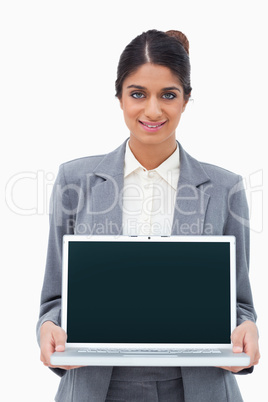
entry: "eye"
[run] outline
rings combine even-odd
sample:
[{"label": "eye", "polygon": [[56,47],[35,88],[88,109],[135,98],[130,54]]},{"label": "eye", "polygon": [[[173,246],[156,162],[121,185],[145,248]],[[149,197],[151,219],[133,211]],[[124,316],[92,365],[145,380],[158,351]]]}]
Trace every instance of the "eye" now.
[{"label": "eye", "polygon": [[166,93],[162,96],[164,99],[171,100],[173,99],[176,98],[176,95],[173,93]]},{"label": "eye", "polygon": [[132,97],[136,99],[142,99],[144,96],[144,94],[140,92],[135,92],[131,94]]}]

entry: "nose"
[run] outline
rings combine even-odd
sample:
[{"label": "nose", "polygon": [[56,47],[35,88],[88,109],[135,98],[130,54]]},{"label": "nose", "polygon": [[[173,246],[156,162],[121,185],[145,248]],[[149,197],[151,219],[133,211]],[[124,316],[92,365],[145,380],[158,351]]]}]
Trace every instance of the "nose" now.
[{"label": "nose", "polygon": [[161,106],[157,98],[155,97],[149,97],[145,105],[145,109],[144,112],[146,117],[151,121],[159,119],[162,115],[162,111]]}]

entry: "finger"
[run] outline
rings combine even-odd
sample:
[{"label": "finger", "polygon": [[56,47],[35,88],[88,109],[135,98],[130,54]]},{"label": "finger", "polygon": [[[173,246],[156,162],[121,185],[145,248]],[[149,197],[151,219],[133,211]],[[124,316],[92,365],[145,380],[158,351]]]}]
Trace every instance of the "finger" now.
[{"label": "finger", "polygon": [[45,328],[42,333],[41,345],[41,354],[40,358],[42,362],[48,366],[50,366],[50,358],[52,354],[56,351],[61,352],[65,350],[65,344],[67,336],[66,335],[65,331],[61,328],[55,325],[51,325],[46,328]]},{"label": "finger", "polygon": [[217,367],[228,371],[234,372],[232,371],[236,368],[235,367],[227,366],[220,366],[222,367]]},{"label": "finger", "polygon": [[220,368],[234,373],[238,373],[240,371],[244,369],[248,368],[250,367],[236,367],[230,366],[232,367],[226,366],[221,366],[223,367],[218,367]]},{"label": "finger", "polygon": [[253,322],[247,321],[236,327],[231,336],[233,344],[233,352],[237,352],[241,351],[241,346],[245,353],[247,353],[250,357],[250,366],[254,365],[260,358],[258,342],[258,331],[256,326]]},{"label": "finger", "polygon": [[247,366],[222,366],[217,368],[222,368],[222,369],[230,371],[236,373],[242,370],[247,369],[253,366],[258,364],[258,361],[254,361],[254,363],[251,363]]},{"label": "finger", "polygon": [[233,352],[236,353],[242,353],[243,351],[243,347],[239,345],[235,344],[237,345],[233,345]]},{"label": "finger", "polygon": [[65,349],[65,345],[66,339],[67,337],[65,331],[61,329],[63,328],[57,327],[52,333],[53,342],[53,346],[51,350],[50,348],[49,354],[48,352],[45,357],[46,360],[45,360],[49,367],[53,367],[53,365],[51,365],[50,359],[52,354],[55,352],[63,352]]},{"label": "finger", "polygon": [[251,366],[254,365],[255,365],[259,364],[260,356],[259,352],[257,352],[252,360],[254,361],[251,362]]},{"label": "finger", "polygon": [[49,365],[50,363],[50,357],[52,353],[54,353],[55,350],[53,346],[50,342],[46,342],[44,341],[42,346],[41,349],[40,359],[45,365]]},{"label": "finger", "polygon": [[49,364],[49,356],[54,352],[54,348],[52,334],[52,330],[53,326],[48,321],[41,326],[40,337],[40,360],[45,364]]},{"label": "finger", "polygon": [[244,350],[250,357],[250,364],[253,365],[254,363],[255,362],[259,360],[260,356],[258,344],[259,343],[254,341],[256,340],[254,338],[252,339],[249,335],[245,340]]},{"label": "finger", "polygon": [[77,369],[78,368],[83,367],[81,366],[60,366],[60,368],[67,370]]},{"label": "finger", "polygon": [[242,353],[244,349],[244,331],[241,330],[241,328],[237,327],[233,332],[231,336],[231,338],[233,345],[233,352],[236,353]]},{"label": "finger", "polygon": [[55,344],[55,351],[58,352],[63,352],[65,349],[65,345],[67,336],[65,332],[61,329],[63,328],[58,327],[53,333],[54,340]]},{"label": "finger", "polygon": [[57,366],[49,364],[43,364],[46,366],[52,368],[57,368],[67,370],[75,369],[77,368],[84,367],[82,366]]}]

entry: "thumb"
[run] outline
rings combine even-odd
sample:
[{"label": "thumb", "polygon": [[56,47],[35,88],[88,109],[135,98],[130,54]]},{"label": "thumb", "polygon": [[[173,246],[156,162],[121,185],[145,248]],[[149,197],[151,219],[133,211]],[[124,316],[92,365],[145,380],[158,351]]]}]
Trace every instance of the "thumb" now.
[{"label": "thumb", "polygon": [[236,353],[242,353],[243,351],[243,347],[242,346],[234,345],[233,346],[233,352]]},{"label": "thumb", "polygon": [[58,327],[54,334],[55,350],[57,352],[63,352],[65,349],[65,345],[66,339],[67,337],[65,331],[61,329],[63,328]]},{"label": "thumb", "polygon": [[233,352],[235,353],[239,353],[243,352],[244,334],[244,332],[240,329],[242,328],[237,327],[233,332],[231,338],[233,345]]}]

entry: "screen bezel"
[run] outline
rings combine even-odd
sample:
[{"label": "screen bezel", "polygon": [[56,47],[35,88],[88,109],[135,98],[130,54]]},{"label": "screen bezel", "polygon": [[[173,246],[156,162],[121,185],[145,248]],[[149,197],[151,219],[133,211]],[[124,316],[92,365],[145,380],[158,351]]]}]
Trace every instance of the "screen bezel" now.
[{"label": "screen bezel", "polygon": [[[189,236],[131,236],[120,235],[112,236],[107,235],[103,236],[93,235],[63,235],[62,270],[62,299],[61,326],[66,333],[67,329],[67,312],[68,290],[68,262],[69,242],[81,241],[90,242],[108,241],[115,242],[121,241],[146,242],[228,242],[230,245],[230,306],[231,328],[231,332],[235,329],[236,325],[236,240],[234,236],[207,236],[203,235]],[[174,343],[170,344],[130,343],[69,343],[67,338],[66,347],[83,348],[107,348],[134,349],[136,348],[140,350],[150,348],[159,348],[169,350],[177,347],[194,349],[195,348],[230,348],[232,345],[231,338],[229,343],[212,344]]]}]

